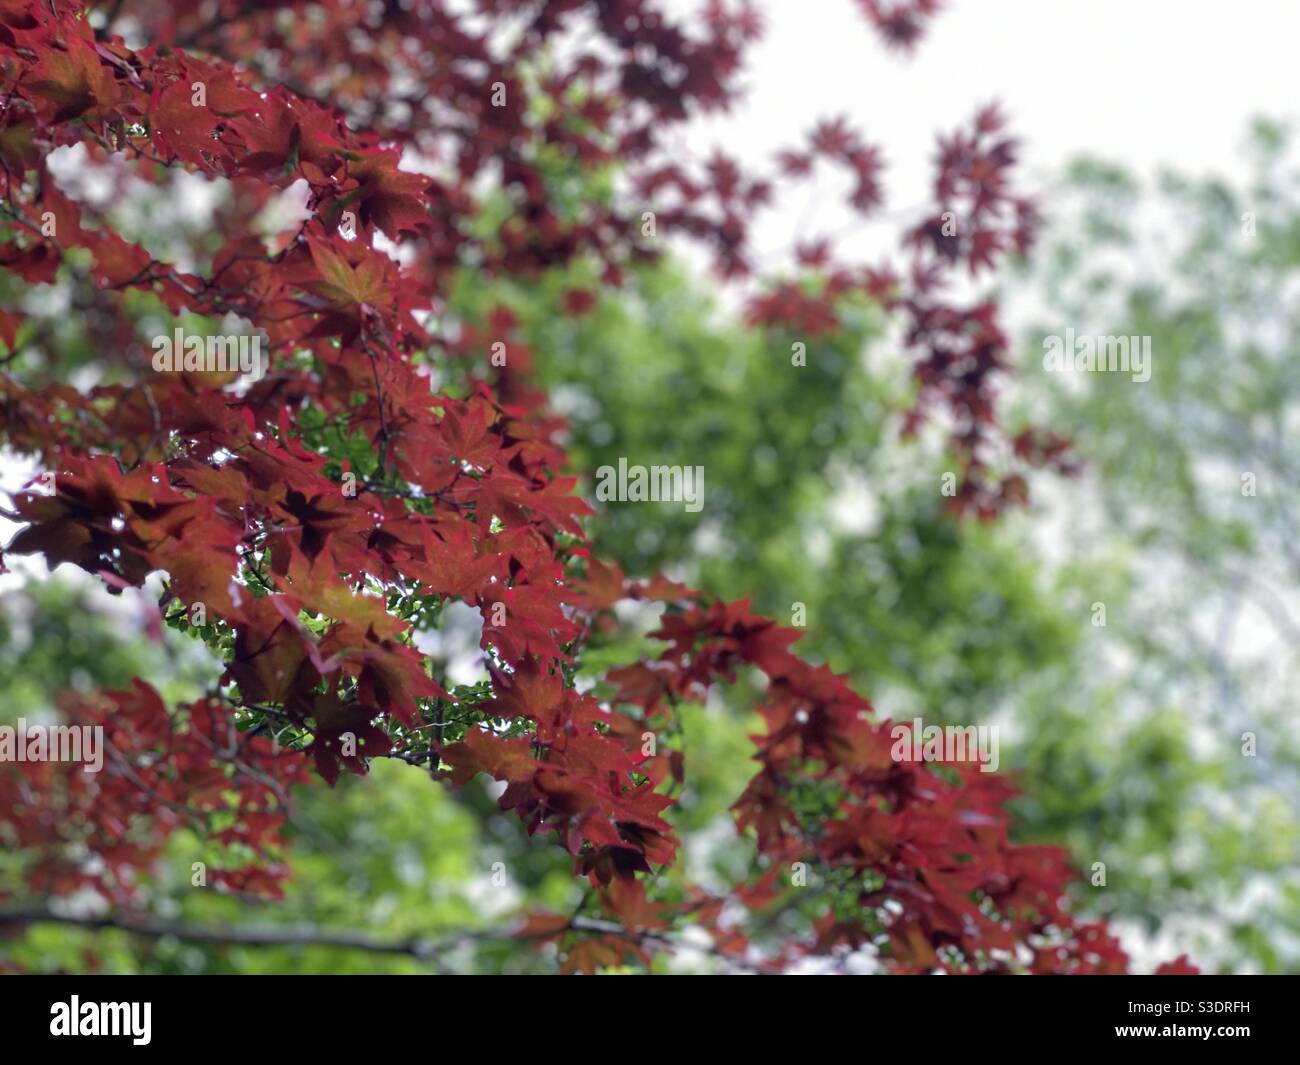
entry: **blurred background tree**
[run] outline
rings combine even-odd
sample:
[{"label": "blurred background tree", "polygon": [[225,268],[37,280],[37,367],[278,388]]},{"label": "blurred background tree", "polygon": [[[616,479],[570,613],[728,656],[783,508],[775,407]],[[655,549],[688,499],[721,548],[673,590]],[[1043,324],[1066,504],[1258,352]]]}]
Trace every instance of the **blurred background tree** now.
[{"label": "blurred background tree", "polygon": [[[1259,120],[1244,141],[1252,177],[1240,184],[1164,170],[1151,186],[1107,163],[1085,159],[1068,167],[1051,212],[1053,228],[1021,290],[1030,322],[1015,386],[1021,406],[1073,439],[1088,473],[1071,485],[1034,484],[1045,505],[1038,552],[1056,573],[1108,573],[1112,588],[1087,577],[1088,599],[1107,603],[1107,628],[1090,630],[1067,675],[1025,705],[1037,726],[1024,736],[1025,791],[1021,807],[1036,830],[1074,840],[1076,853],[1108,862],[1108,889],[1096,895],[1099,910],[1162,926],[1226,968],[1278,971],[1300,970],[1300,749],[1293,726],[1300,664],[1300,504],[1294,488],[1300,444],[1300,320],[1294,298],[1300,278],[1300,175],[1289,129]],[[1151,336],[1152,379],[1140,385],[1121,373],[1052,375],[1042,372],[1043,338],[1066,326],[1082,334]]]}]

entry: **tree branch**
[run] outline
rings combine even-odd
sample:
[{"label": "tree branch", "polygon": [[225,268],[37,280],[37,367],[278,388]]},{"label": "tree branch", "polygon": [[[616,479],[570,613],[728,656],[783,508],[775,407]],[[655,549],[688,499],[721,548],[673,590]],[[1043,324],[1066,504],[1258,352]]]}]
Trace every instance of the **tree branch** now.
[{"label": "tree branch", "polygon": [[328,946],[369,952],[406,955],[422,960],[433,960],[458,942],[502,936],[498,933],[461,932],[449,939],[438,941],[413,937],[403,940],[385,940],[366,933],[322,928],[306,924],[247,926],[218,925],[204,926],[154,918],[122,915],[80,916],[57,912],[43,906],[0,908],[0,928],[13,925],[56,924],[96,931],[113,929],[153,938],[172,937],[189,942],[255,946]]},{"label": "tree branch", "polygon": [[[0,928],[38,924],[53,924],[76,927],[92,931],[117,930],[153,938],[173,937],[187,942],[253,946],[327,946],[383,954],[397,954],[436,964],[447,951],[462,943],[531,938],[499,930],[466,930],[441,939],[427,939],[416,936],[401,940],[383,939],[364,932],[329,929],[307,924],[264,925],[256,926],[212,925],[205,926],[143,916],[117,915],[74,915],[55,911],[46,906],[0,907]],[[618,935],[638,941],[668,942],[660,936],[633,931],[615,922],[575,916],[567,926],[573,930]]]}]

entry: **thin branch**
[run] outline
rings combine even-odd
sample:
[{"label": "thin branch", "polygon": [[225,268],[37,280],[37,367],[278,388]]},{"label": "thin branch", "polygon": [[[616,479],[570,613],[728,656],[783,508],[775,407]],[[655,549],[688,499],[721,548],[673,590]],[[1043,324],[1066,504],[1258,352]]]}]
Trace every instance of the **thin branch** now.
[{"label": "thin branch", "polygon": [[[57,912],[45,906],[0,908],[0,927],[51,924],[76,927],[92,931],[116,930],[153,938],[171,937],[188,942],[251,946],[322,946],[356,950],[370,953],[403,955],[434,964],[450,949],[468,942],[523,940],[535,937],[494,930],[468,930],[437,940],[412,937],[402,940],[383,939],[364,932],[327,929],[308,924],[265,925],[257,926],[213,925],[205,926],[144,916],[114,915],[75,915]],[[567,926],[572,930],[617,935],[640,942],[653,942],[668,946],[670,942],[663,936],[628,929],[614,922],[575,916]]]},{"label": "thin branch", "polygon": [[54,924],[77,927],[93,931],[117,930],[153,938],[172,937],[189,942],[255,946],[323,946],[357,950],[372,953],[399,954],[429,961],[459,942],[491,937],[484,933],[464,932],[449,940],[435,941],[414,937],[404,940],[386,940],[361,932],[326,929],[306,924],[247,926],[218,925],[202,926],[162,919],[121,915],[79,916],[56,912],[46,907],[0,908],[0,928],[9,925]]}]

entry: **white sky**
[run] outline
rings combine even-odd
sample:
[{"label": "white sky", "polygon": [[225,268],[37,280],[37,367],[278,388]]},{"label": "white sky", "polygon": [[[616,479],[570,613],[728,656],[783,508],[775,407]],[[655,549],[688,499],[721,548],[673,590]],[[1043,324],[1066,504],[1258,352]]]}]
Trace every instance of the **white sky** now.
[{"label": "white sky", "polygon": [[[1300,68],[1300,2],[1277,0],[950,0],[912,56],[886,49],[853,0],[759,0],[768,22],[765,37],[752,51],[744,79],[750,90],[745,101],[724,119],[699,124],[686,138],[694,155],[716,142],[751,163],[766,162],[777,148],[797,143],[816,119],[845,113],[870,141],[883,147],[889,165],[887,210],[909,209],[926,200],[935,135],[969,119],[978,105],[1001,101],[1023,143],[1027,176],[1045,182],[1052,168],[1076,152],[1098,153],[1142,171],[1163,162],[1194,171],[1213,169],[1239,173],[1233,162],[1250,118],[1261,113],[1279,119],[1295,114]],[[802,186],[759,230],[760,245],[788,247],[811,194]],[[833,230],[842,218],[818,211],[817,222]]]}]

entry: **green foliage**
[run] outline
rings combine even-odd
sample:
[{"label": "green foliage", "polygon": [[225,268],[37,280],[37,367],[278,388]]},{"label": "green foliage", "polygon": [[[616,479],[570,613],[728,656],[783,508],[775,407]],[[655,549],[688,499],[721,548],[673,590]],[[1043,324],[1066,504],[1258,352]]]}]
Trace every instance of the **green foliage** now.
[{"label": "green foliage", "polygon": [[[1227,969],[1292,970],[1300,963],[1296,871],[1300,865],[1300,752],[1291,725],[1300,635],[1289,609],[1300,587],[1294,457],[1300,443],[1300,317],[1283,293],[1295,290],[1300,259],[1300,186],[1286,129],[1259,122],[1246,145],[1255,172],[1246,186],[1164,172],[1153,190],[1114,167],[1087,160],[1071,165],[1051,215],[1058,221],[1028,287],[1041,310],[1027,336],[1016,391],[1022,408],[1073,438],[1087,473],[1067,492],[1050,491],[1056,545],[1079,575],[1123,572],[1125,580],[1108,590],[1092,577],[1088,600],[1106,602],[1108,627],[1092,631],[1077,660],[1055,680],[1044,678],[1025,706],[1036,725],[1025,737],[1023,811],[1037,836],[1071,839],[1082,862],[1106,861],[1108,886],[1089,895],[1097,909],[1155,924],[1173,916],[1189,923],[1184,942],[1199,942],[1200,956]],[[1124,373],[1043,374],[1041,340],[1068,327],[1079,334],[1151,337],[1151,380],[1136,384]],[[1250,733],[1259,753],[1244,754]]]}]

